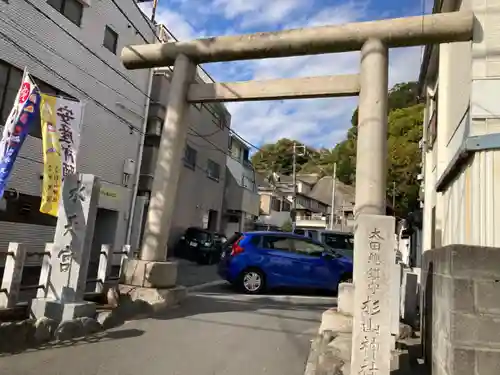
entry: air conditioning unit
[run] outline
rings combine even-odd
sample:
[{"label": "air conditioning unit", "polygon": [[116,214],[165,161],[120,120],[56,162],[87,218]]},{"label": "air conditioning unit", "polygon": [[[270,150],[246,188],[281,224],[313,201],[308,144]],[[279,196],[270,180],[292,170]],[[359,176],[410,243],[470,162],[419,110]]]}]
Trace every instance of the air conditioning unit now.
[{"label": "air conditioning unit", "polygon": [[135,160],[131,159],[126,159],[124,163],[123,173],[125,174],[132,175],[135,173]]}]

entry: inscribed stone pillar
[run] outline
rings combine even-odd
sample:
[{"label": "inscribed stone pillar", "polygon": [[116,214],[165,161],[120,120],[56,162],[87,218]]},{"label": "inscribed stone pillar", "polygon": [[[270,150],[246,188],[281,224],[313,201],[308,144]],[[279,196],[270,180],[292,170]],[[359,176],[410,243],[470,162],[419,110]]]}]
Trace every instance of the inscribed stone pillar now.
[{"label": "inscribed stone pillar", "polygon": [[87,274],[93,236],[99,196],[100,192],[100,183],[97,177],[87,174],[72,174],[66,176],[62,188],[62,197],[59,209],[59,214],[53,244],[53,256],[51,260],[51,267],[47,297],[33,300],[32,309],[35,316],[48,316],[58,320],[71,319],[77,316],[87,316],[92,309],[87,303],[83,302],[83,296],[86,288]]},{"label": "inscribed stone pillar", "polygon": [[394,246],[395,218],[387,216],[362,214],[358,216],[356,234],[358,241],[354,253],[355,275],[353,336],[351,370],[351,374],[366,375],[378,374],[383,375],[388,375],[390,371],[391,351],[391,290],[390,286],[394,273]]}]

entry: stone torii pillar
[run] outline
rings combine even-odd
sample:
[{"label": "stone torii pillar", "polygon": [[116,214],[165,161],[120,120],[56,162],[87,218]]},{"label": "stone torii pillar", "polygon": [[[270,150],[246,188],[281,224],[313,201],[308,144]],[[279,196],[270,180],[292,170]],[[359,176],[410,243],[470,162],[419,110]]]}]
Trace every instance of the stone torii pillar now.
[{"label": "stone torii pillar", "polygon": [[149,207],[142,246],[139,259],[127,259],[124,263],[120,280],[120,291],[126,293],[133,299],[141,299],[159,307],[174,302],[182,298],[185,292],[184,288],[174,288],[177,280],[177,264],[173,262],[167,262],[169,231],[174,210],[181,165],[188,130],[187,117],[189,106],[187,99],[188,85],[194,81],[197,66],[184,55],[180,54],[175,60],[168,101],[166,108],[166,115],[163,126]]},{"label": "stone torii pillar", "polygon": [[354,236],[354,271],[353,328],[351,370],[351,374],[389,374],[391,361],[391,319],[395,312],[391,310],[391,284],[395,262],[394,247],[395,218],[385,216],[386,206],[388,87],[388,50],[386,45],[378,39],[368,39],[361,49],[361,70],[360,74],[361,88],[359,99],[358,134],[356,172],[356,228]]}]

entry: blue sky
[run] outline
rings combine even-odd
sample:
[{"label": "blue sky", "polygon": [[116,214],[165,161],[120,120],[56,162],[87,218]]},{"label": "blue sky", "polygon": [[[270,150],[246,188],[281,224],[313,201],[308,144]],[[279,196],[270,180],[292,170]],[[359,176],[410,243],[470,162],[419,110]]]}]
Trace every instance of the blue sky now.
[{"label": "blue sky", "polygon": [[[417,15],[430,12],[432,0],[202,0],[158,0],[157,21],[164,24],[180,40],[211,36],[239,34],[311,26],[317,26]],[[311,146],[331,148],[344,139],[347,130],[350,126],[350,118],[357,104],[357,98],[336,98],[332,99],[318,99],[232,103],[226,104],[232,115],[232,127],[244,138],[256,145],[273,142],[282,137],[297,139]],[[234,81],[357,73],[359,69],[359,52],[350,53],[223,63],[205,64],[204,68],[218,81]],[[390,50],[389,86],[417,78],[421,59],[421,47]],[[142,4],[141,8],[149,16],[151,4]]]}]

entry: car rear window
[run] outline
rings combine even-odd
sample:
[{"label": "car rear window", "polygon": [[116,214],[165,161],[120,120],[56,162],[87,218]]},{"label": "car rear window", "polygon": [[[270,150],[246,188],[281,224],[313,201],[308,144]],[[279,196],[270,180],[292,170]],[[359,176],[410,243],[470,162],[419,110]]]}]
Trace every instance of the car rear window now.
[{"label": "car rear window", "polygon": [[290,250],[290,242],[288,237],[276,236],[264,236],[262,246],[267,249],[281,250],[288,251]]},{"label": "car rear window", "polygon": [[194,239],[200,241],[207,241],[211,240],[211,236],[210,233],[202,231],[195,229],[188,229],[186,233],[186,238],[190,239]]},{"label": "car rear window", "polygon": [[347,250],[353,250],[353,236],[344,235],[340,234],[332,233],[322,233],[322,242],[328,246],[334,249]]}]

